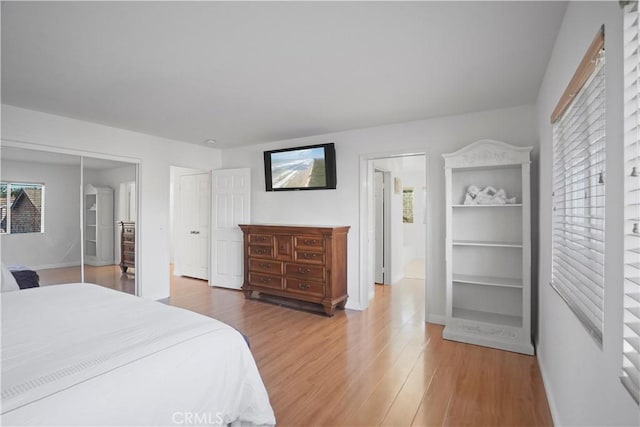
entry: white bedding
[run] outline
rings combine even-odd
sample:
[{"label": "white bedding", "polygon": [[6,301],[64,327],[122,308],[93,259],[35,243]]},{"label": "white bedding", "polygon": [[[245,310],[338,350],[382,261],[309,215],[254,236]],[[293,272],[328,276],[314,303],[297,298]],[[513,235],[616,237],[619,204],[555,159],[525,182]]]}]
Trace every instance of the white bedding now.
[{"label": "white bedding", "polygon": [[22,290],[1,295],[2,343],[2,425],[158,425],[275,424],[275,418],[265,389],[252,356],[242,336],[228,325],[198,314],[90,284],[67,284]]}]

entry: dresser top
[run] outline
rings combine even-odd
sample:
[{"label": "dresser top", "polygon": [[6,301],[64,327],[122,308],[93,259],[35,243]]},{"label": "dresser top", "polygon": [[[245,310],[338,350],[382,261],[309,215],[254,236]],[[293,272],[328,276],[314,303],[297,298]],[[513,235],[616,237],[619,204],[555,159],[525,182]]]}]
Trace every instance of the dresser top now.
[{"label": "dresser top", "polygon": [[257,223],[253,223],[251,224],[239,224],[239,228],[258,227],[264,227],[282,229],[297,229],[304,228],[308,229],[325,230],[349,230],[351,226],[331,225],[320,225],[306,224],[308,225],[300,224],[279,224]]}]

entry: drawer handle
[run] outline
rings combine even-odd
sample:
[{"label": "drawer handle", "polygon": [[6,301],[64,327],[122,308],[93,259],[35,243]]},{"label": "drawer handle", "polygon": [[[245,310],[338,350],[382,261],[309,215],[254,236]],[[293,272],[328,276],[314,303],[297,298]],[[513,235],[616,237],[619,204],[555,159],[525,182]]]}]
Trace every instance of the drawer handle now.
[{"label": "drawer handle", "polygon": [[267,250],[262,248],[257,248],[259,249],[255,249],[255,252],[259,254],[266,254],[267,252]]},{"label": "drawer handle", "polygon": [[266,237],[262,236],[257,236],[256,239],[257,241],[262,242],[266,241]]},{"label": "drawer handle", "polygon": [[298,269],[298,273],[303,274],[307,274],[311,272],[312,271],[308,268],[304,268],[300,267]]},{"label": "drawer handle", "polygon": [[270,264],[268,263],[263,263],[259,264],[260,267],[265,269],[269,269],[270,268]]},{"label": "drawer handle", "polygon": [[260,277],[260,282],[263,283],[269,283],[271,282],[271,278],[264,277]]},{"label": "drawer handle", "polygon": [[303,283],[299,283],[298,286],[300,289],[305,290],[310,288],[311,286],[311,285]]},{"label": "drawer handle", "polygon": [[303,240],[303,243],[307,245],[313,245],[317,243],[318,241],[315,239],[307,239]]},{"label": "drawer handle", "polygon": [[312,259],[316,258],[317,254],[313,253],[303,253],[301,254],[302,258],[307,259]]}]

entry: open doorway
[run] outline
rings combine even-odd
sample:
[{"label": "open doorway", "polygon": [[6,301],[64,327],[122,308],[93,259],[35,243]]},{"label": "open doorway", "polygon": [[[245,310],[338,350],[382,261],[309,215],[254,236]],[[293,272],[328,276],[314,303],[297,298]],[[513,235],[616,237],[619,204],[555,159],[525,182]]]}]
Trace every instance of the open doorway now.
[{"label": "open doorway", "polygon": [[426,179],[426,160],[424,155],[418,156],[406,156],[402,158],[402,172],[401,176],[402,194],[402,209],[403,277],[411,279],[425,280],[426,219],[426,198],[427,194]]},{"label": "open doorway", "polygon": [[170,171],[170,230],[171,242],[170,267],[173,275],[185,276],[203,280],[209,280],[209,265],[210,231],[211,177],[209,172],[195,169],[171,166]]},{"label": "open doorway", "polygon": [[405,286],[417,290],[414,300],[420,305],[425,301],[425,319],[426,317],[426,282],[427,196],[427,159],[425,153],[400,153],[391,155],[374,155],[366,156],[361,159],[362,170],[361,175],[362,187],[367,189],[361,196],[361,226],[365,231],[361,245],[361,308],[366,308],[370,299],[383,290],[385,286]]}]

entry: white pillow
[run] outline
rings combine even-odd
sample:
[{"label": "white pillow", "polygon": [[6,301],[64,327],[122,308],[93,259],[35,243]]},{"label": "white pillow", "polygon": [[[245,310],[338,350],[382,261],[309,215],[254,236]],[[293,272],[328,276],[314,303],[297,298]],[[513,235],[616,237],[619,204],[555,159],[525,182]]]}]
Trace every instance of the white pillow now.
[{"label": "white pillow", "polygon": [[1,266],[2,270],[1,281],[1,292],[5,292],[14,291],[20,290],[20,289],[13,275],[3,263]]}]

